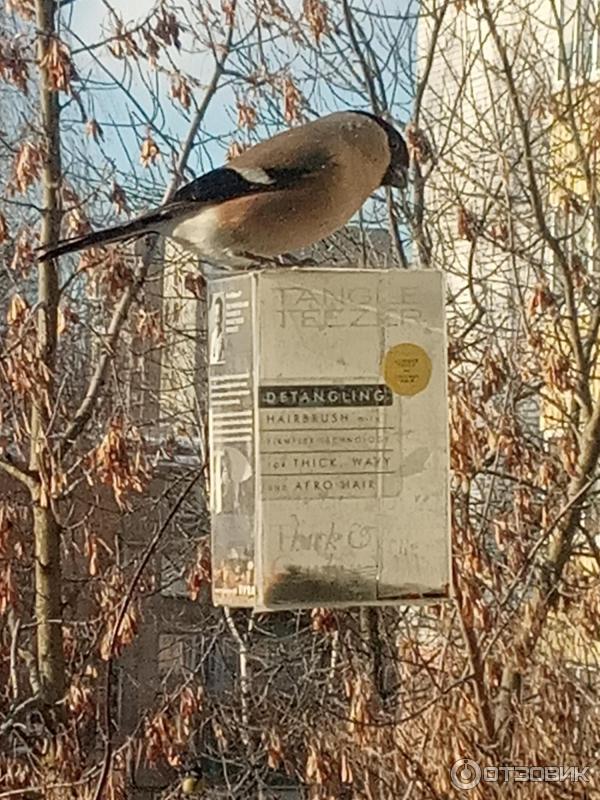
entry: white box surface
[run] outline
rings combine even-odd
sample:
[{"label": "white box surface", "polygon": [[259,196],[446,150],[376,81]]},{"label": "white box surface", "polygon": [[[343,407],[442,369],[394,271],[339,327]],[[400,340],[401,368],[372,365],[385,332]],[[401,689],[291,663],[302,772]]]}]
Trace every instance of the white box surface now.
[{"label": "white box surface", "polygon": [[435,271],[320,269],[299,268],[248,272],[209,281],[209,360],[211,476],[211,509],[213,524],[213,599],[216,604],[274,609],[350,605],[381,605],[448,598],[451,573],[448,500],[448,433],[443,276]]}]

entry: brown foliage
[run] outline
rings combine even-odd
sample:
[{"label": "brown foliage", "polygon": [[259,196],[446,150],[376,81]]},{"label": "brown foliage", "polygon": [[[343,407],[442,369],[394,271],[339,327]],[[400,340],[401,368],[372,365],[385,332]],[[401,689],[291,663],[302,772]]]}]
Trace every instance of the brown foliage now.
[{"label": "brown foliage", "polygon": [[10,235],[7,221],[5,216],[0,213],[0,245],[7,241],[10,237]]},{"label": "brown foliage", "polygon": [[126,194],[123,188],[114,180],[110,197],[118,213],[130,212]]},{"label": "brown foliage", "polygon": [[145,140],[142,142],[140,154],[140,163],[146,168],[153,165],[160,156],[160,151],[157,144],[149,133]]},{"label": "brown foliage", "polygon": [[184,76],[178,73],[172,77],[170,90],[171,96],[179,102],[184,109],[189,109],[192,102],[192,96],[189,83]]},{"label": "brown foliage", "polygon": [[29,141],[25,141],[19,146],[13,163],[12,174],[9,184],[9,191],[13,193],[17,192],[23,194],[35,183],[39,180],[44,158],[44,153],[40,144],[36,145]]},{"label": "brown foliage", "polygon": [[40,66],[46,70],[51,89],[69,94],[72,94],[72,81],[77,77],[70,53],[69,49],[66,44],[57,38],[54,38],[48,43],[45,54],[41,61]]},{"label": "brown foliage", "polygon": [[27,96],[28,92],[29,69],[26,57],[26,53],[24,53],[17,42],[12,42],[0,39],[0,79],[11,83]]},{"label": "brown foliage", "polygon": [[116,567],[111,567],[97,591],[97,598],[104,623],[104,629],[99,644],[99,656],[105,661],[119,656],[127,646],[131,645],[137,634],[140,621],[140,612],[137,602],[130,602],[117,631],[114,631],[118,621],[121,604],[126,586],[126,581],[121,571]]},{"label": "brown foliage", "polygon": [[6,7],[7,11],[13,11],[17,13],[26,20],[33,20],[35,16],[35,0],[6,0]]},{"label": "brown foliage", "polygon": [[283,102],[284,106],[283,115],[287,123],[296,123],[301,121],[301,112],[303,101],[302,94],[290,76],[283,78],[282,86]]},{"label": "brown foliage", "polygon": [[86,460],[86,473],[89,484],[99,483],[108,486],[112,489],[115,500],[120,508],[124,510],[130,507],[126,494],[133,492],[141,493],[149,482],[150,472],[144,451],[144,442],[138,430],[127,422],[122,414],[116,414],[110,421],[103,440],[88,453]]},{"label": "brown foliage", "polygon": [[323,36],[329,34],[329,13],[327,5],[321,0],[303,0],[303,12],[316,43],[319,44]]}]

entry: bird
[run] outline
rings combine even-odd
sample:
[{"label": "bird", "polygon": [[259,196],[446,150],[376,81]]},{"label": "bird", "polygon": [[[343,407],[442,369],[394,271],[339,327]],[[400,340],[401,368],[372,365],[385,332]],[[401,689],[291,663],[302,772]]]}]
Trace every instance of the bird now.
[{"label": "bird", "polygon": [[194,766],[187,770],[186,771],[181,781],[181,792],[183,796],[188,797],[194,795],[198,795],[203,788],[203,774],[200,767]]},{"label": "bird", "polygon": [[223,269],[244,269],[256,264],[272,262],[282,255],[309,247],[343,227],[378,187],[406,187],[409,158],[406,143],[394,126],[380,116],[359,109],[335,112],[277,134],[248,148],[221,167],[209,171],[178,189],[167,202],[125,223],[58,242],[56,246],[38,249],[38,261],[45,261],[91,247],[137,239],[153,232],[169,238],[204,261]]}]

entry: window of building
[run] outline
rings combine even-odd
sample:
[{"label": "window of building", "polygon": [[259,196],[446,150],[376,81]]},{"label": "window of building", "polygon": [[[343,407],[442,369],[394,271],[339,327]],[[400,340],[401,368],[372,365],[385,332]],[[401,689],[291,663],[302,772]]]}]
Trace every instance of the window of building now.
[{"label": "window of building", "polygon": [[195,642],[186,641],[181,635],[169,634],[160,634],[158,641],[158,671],[161,678],[171,675],[175,675],[179,676],[183,673],[192,669],[195,665],[195,657],[193,645]]},{"label": "window of building", "polygon": [[193,555],[192,547],[185,542],[171,543],[167,551],[161,554],[160,587],[161,595],[169,597],[175,597],[188,599],[190,595],[187,583],[187,576]]},{"label": "window of building", "polygon": [[178,680],[189,677],[190,673],[197,673],[208,690],[216,692],[231,691],[236,679],[238,664],[238,654],[236,648],[230,643],[216,641],[211,637],[205,637],[199,634],[185,633],[160,633],[158,640],[158,670],[160,678]]}]

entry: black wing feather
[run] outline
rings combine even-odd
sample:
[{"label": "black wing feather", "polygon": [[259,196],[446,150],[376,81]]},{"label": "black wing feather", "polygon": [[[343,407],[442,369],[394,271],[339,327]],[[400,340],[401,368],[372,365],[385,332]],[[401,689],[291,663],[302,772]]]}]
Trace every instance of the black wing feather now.
[{"label": "black wing feather", "polygon": [[261,188],[265,188],[247,181],[233,169],[222,167],[213,170],[195,179],[183,186],[175,193],[170,202],[174,203],[181,202],[218,203],[255,192]]},{"label": "black wing feather", "polygon": [[300,167],[286,168],[259,168],[272,180],[268,182],[254,182],[244,177],[234,167],[223,167],[215,169],[193,180],[179,189],[175,194],[168,205],[180,202],[218,203],[244,196],[255,194],[275,191],[290,187],[315,171],[315,166],[321,167],[324,159],[320,158],[317,165],[310,163]]}]

